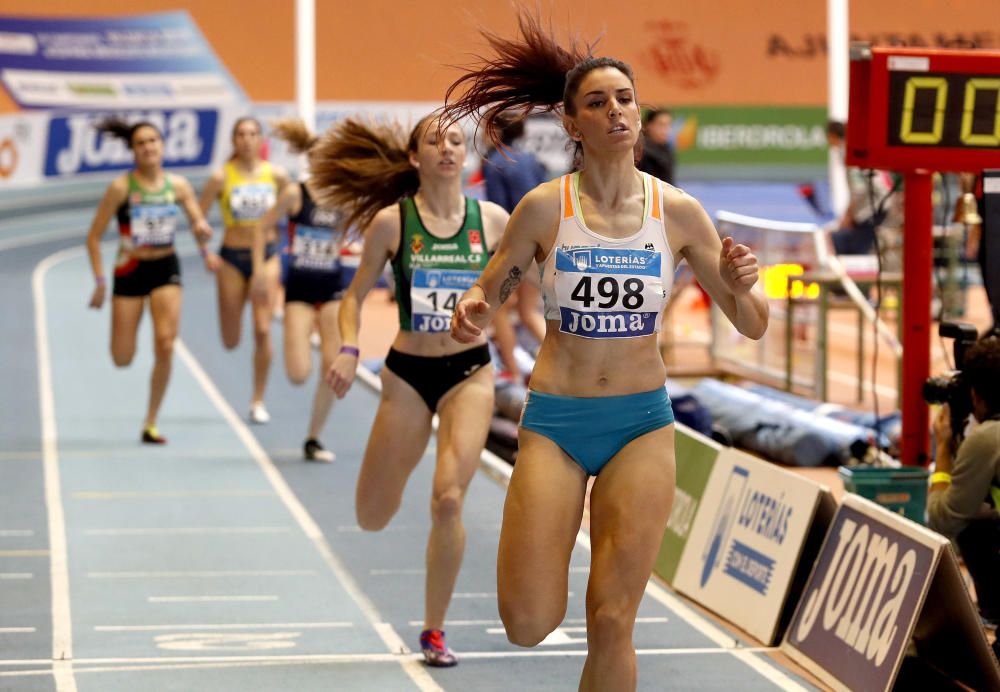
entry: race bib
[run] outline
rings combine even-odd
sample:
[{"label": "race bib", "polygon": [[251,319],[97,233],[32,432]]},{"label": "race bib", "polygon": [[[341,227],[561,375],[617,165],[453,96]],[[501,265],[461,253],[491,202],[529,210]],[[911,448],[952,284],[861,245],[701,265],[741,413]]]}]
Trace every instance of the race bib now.
[{"label": "race bib", "polygon": [[229,199],[230,213],[235,221],[257,221],[275,202],[275,194],[274,185],[267,183],[248,183],[235,186],[231,189]]},{"label": "race bib", "polygon": [[412,331],[429,333],[449,331],[451,316],[460,298],[478,279],[480,272],[474,271],[414,268],[412,275],[410,292],[412,311]]},{"label": "race bib", "polygon": [[328,228],[320,228],[302,225],[297,225],[291,249],[292,255],[292,267],[302,270],[329,272],[336,270],[339,266],[339,256],[340,244],[335,237],[334,231]]},{"label": "race bib", "polygon": [[607,249],[595,247],[585,247],[566,250],[558,248],[556,258],[555,293],[560,312],[560,331],[566,333],[588,338],[627,338],[651,335],[659,329],[659,316],[664,304],[664,294],[661,273],[661,253],[653,250],[623,249]]},{"label": "race bib", "polygon": [[130,204],[130,230],[133,246],[164,247],[173,245],[175,232],[179,222],[180,214],[180,208],[175,204]]}]

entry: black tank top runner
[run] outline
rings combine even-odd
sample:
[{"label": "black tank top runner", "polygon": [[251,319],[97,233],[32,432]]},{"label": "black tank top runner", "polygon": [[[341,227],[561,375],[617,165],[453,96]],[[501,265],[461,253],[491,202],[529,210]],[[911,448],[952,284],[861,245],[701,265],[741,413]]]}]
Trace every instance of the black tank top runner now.
[{"label": "black tank top runner", "polygon": [[288,235],[291,269],[314,272],[336,272],[339,268],[339,256],[346,234],[341,227],[342,215],[336,211],[323,208],[316,205],[305,184],[300,182],[301,206],[297,214],[289,217]]}]

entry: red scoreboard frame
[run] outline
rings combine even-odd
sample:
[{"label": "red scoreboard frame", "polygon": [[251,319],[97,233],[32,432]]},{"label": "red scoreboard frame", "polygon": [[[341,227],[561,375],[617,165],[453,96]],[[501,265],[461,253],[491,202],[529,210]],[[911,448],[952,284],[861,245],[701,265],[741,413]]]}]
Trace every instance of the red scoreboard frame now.
[{"label": "red scoreboard frame", "polygon": [[973,171],[1000,167],[1000,51],[875,47],[855,43],[851,48],[849,106],[846,158],[848,165],[899,171]]}]

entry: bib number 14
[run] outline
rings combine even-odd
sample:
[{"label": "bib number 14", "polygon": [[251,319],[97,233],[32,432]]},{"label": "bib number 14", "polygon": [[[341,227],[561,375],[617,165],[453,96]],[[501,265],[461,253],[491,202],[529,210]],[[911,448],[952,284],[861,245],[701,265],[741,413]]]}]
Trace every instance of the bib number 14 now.
[{"label": "bib number 14", "polygon": [[632,277],[625,280],[621,285],[614,277],[605,276],[596,281],[596,298],[594,291],[594,281],[592,276],[583,275],[569,296],[585,308],[589,308],[596,302],[598,308],[607,309],[613,308],[620,303],[627,310],[639,310],[642,306],[644,301],[642,292],[645,287],[641,279]]}]

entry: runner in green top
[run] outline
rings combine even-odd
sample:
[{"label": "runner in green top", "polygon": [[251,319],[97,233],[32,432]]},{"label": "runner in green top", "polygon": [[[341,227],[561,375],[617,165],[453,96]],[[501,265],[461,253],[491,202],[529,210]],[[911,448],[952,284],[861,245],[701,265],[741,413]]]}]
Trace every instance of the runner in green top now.
[{"label": "runner in green top", "polygon": [[452,237],[440,238],[429,233],[423,223],[414,198],[405,198],[399,202],[400,223],[402,228],[399,248],[391,264],[393,270],[401,331],[441,332],[449,330],[451,314],[459,297],[472,285],[487,263],[488,255],[483,244],[481,212],[479,202],[470,198],[465,198],[465,218],[461,227]]},{"label": "runner in green top", "polygon": [[463,346],[453,342],[448,333],[451,311],[459,296],[477,280],[491,244],[496,242],[509,216],[499,205],[465,199],[461,186],[461,173],[466,153],[465,135],[456,125],[439,134],[436,120],[428,116],[419,122],[407,142],[396,128],[345,121],[310,151],[312,177],[309,183],[319,205],[343,209],[347,225],[365,229],[363,255],[357,272],[342,301],[339,318],[343,346],[327,377],[337,395],[343,397],[353,382],[358,364],[360,304],[391,260],[396,276],[401,325],[382,371],[382,397],[363,460],[357,488],[357,520],[362,529],[382,530],[398,510],[407,479],[426,449],[435,412],[440,418],[431,509],[432,524],[427,549],[424,628],[420,644],[429,666],[451,666],[457,662],[441,630],[464,553],[465,533],[461,518],[465,492],[477,468],[492,414],[494,383],[485,337]]},{"label": "runner in green top", "polygon": [[96,212],[87,236],[87,247],[96,284],[89,305],[96,310],[103,305],[107,293],[99,241],[113,215],[118,215],[120,245],[114,272],[111,349],[114,364],[120,367],[128,366],[135,355],[137,330],[147,301],[153,321],[155,358],[147,411],[141,438],[144,443],[162,444],[167,441],[157,430],[156,419],[170,375],[173,343],[178,330],[182,295],[179,263],[174,248],[174,235],[183,210],[202,249],[212,233],[198,206],[192,187],[185,178],[163,171],[163,137],[156,126],[148,122],[129,124],[112,117],[97,126],[101,132],[124,140],[135,155],[134,170],[116,178],[109,186]]}]

